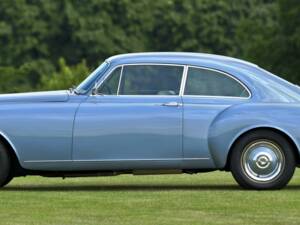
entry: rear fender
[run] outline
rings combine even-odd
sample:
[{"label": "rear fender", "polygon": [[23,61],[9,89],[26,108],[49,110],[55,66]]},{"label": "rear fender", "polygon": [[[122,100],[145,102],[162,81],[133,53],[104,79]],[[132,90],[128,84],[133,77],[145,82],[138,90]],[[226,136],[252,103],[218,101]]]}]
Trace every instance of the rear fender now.
[{"label": "rear fender", "polygon": [[300,133],[300,105],[276,104],[243,104],[241,105],[237,105],[230,107],[218,115],[210,126],[208,140],[210,152],[217,168],[222,169],[224,168],[231,148],[237,139],[243,134],[251,130],[259,128],[268,128],[279,131],[287,135],[294,143],[299,153]]}]

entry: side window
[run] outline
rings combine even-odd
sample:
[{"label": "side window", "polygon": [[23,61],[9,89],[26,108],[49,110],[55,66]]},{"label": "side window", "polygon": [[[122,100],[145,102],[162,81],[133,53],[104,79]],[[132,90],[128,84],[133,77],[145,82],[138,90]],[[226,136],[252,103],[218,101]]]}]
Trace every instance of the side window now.
[{"label": "side window", "polygon": [[191,95],[214,96],[237,97],[249,97],[249,92],[237,81],[229,76],[226,75],[219,72],[198,68],[189,67],[184,94],[187,95]]},{"label": "side window", "polygon": [[98,91],[96,92],[106,95],[117,95],[119,83],[121,71],[121,67],[119,67],[115,69],[109,76],[101,85],[98,89]]},{"label": "side window", "polygon": [[179,93],[183,71],[183,66],[154,65],[129,65],[123,67],[120,90],[119,94],[122,95],[178,95]]}]

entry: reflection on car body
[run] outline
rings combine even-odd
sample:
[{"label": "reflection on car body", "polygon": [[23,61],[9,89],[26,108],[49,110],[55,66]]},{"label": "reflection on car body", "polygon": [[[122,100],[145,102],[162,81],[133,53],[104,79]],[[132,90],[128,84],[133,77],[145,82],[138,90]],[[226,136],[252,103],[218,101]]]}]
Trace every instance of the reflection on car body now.
[{"label": "reflection on car body", "polygon": [[0,95],[0,184],[4,187],[13,177],[28,175],[57,176],[111,175],[127,173],[147,173],[156,174],[176,171],[180,173],[195,173],[216,170],[231,171],[234,177],[243,188],[271,189],[284,187],[291,178],[299,161],[300,128],[297,124],[300,119],[300,88],[248,62],[228,57],[207,54],[187,53],[140,53],[119,55],[109,58],[84,81],[73,90]]}]

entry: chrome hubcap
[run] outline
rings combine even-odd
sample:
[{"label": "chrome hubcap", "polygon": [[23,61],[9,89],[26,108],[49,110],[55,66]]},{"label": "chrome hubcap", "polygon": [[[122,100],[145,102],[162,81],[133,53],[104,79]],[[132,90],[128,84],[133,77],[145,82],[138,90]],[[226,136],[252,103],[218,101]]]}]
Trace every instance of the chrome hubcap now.
[{"label": "chrome hubcap", "polygon": [[243,152],[242,157],[242,167],[246,175],[250,178],[256,181],[261,182],[268,182],[272,180],[276,179],[281,172],[283,167],[284,161],[284,157],[280,147],[274,143],[268,140],[260,140],[253,142],[246,147]]}]

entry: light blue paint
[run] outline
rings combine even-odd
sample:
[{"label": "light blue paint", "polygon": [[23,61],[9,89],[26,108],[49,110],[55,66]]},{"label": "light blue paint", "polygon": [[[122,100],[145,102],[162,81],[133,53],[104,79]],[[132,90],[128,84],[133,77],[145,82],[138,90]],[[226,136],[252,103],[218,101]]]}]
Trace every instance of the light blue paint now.
[{"label": "light blue paint", "polygon": [[[120,55],[107,59],[105,65],[98,69],[88,78],[89,88],[84,94],[77,95],[68,91],[61,91],[0,95],[0,134],[11,143],[22,167],[27,169],[57,171],[159,169],[222,169],[225,165],[230,148],[233,142],[243,133],[254,128],[267,127],[278,129],[285,133],[294,141],[296,145],[300,147],[300,130],[298,122],[300,118],[300,92],[298,87],[273,75],[250,63],[227,57],[204,54],[186,53],[143,53]],[[188,65],[213,69],[225,72],[233,76],[247,86],[252,95],[250,99],[234,98],[182,96],[91,96],[91,89],[95,82],[101,82],[115,67],[125,64],[141,64],[139,63],[171,64]],[[166,107],[161,104],[174,101],[180,103],[180,107]]]}]

